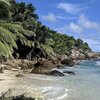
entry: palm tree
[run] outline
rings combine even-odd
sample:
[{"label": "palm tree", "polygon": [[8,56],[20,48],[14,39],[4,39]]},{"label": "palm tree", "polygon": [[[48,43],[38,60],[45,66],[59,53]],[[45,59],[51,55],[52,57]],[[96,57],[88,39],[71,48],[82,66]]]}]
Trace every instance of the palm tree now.
[{"label": "palm tree", "polygon": [[[9,8],[10,10],[10,5],[9,1],[6,1],[0,0],[0,19],[3,19],[1,20],[0,21],[0,55],[4,56],[8,58],[10,56],[11,56],[14,51],[13,48],[16,48],[17,50],[17,46],[16,41],[20,40],[20,42],[24,45],[28,45],[29,47],[34,46],[34,42],[29,40],[30,37],[35,37],[35,33],[34,32],[30,30],[24,29],[24,26],[23,28],[21,21],[20,23],[16,23],[12,22],[12,23],[8,21],[9,17],[12,17],[10,16],[10,12]],[[22,12],[22,8],[20,11]],[[23,5],[22,3],[21,5]]]},{"label": "palm tree", "polygon": [[[0,22],[0,41],[5,45],[9,45],[6,47],[10,47],[10,50],[8,51],[12,51],[13,54],[13,47],[16,48],[17,48],[16,41],[19,40],[20,40],[23,45],[27,45],[31,47],[32,45],[33,47],[34,43],[28,40],[27,37],[35,37],[35,33],[33,31],[27,30],[24,29],[23,26],[13,23],[10,23]],[[9,56],[9,53],[8,54]]]},{"label": "palm tree", "polygon": [[20,39],[22,44],[31,46],[32,45],[33,45],[31,41],[28,41],[26,37],[30,37],[33,36],[34,38],[35,34],[35,33],[29,30],[25,30],[21,24],[20,26],[18,22],[18,24],[16,23],[9,23],[8,24],[7,19],[9,19],[10,15],[10,11],[9,8],[10,10],[10,5],[9,1],[5,0],[7,1],[0,0],[0,20],[1,18],[0,23],[0,55],[2,55],[8,58],[8,57],[12,55],[13,51],[13,48],[17,48],[17,46],[16,42],[19,38]]}]

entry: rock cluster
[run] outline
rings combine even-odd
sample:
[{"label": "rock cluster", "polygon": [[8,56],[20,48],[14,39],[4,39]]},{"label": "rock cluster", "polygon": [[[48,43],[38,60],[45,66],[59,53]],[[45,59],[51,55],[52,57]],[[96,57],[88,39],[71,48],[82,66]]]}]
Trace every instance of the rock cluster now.
[{"label": "rock cluster", "polygon": [[[16,60],[8,60],[8,61],[3,63],[3,65],[0,69],[0,73],[3,73],[3,70],[10,70],[14,69],[23,70],[23,72],[24,72],[30,69],[30,72],[36,74],[44,74],[49,75],[60,76],[64,76],[64,74],[63,73],[72,74],[70,75],[75,75],[75,73],[74,72],[66,71],[62,72],[64,73],[59,72],[58,70],[53,70],[51,69],[58,68],[62,68],[66,66],[72,67],[73,65],[74,67],[75,63],[76,65],[78,60],[91,59],[97,57],[96,53],[90,52],[92,53],[83,54],[83,51],[81,50],[77,50],[73,49],[72,54],[71,53],[70,57],[69,57],[65,55],[61,55],[54,59],[45,59],[37,61],[21,60],[20,59]],[[16,76],[20,77],[19,74]]]}]

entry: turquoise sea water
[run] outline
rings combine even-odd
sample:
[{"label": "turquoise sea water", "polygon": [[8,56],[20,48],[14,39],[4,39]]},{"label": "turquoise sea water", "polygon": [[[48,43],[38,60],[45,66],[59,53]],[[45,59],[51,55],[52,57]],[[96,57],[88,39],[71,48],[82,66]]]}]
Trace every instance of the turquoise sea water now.
[{"label": "turquoise sea water", "polygon": [[95,60],[90,60],[92,61],[87,61],[83,62],[75,68],[69,69],[75,72],[77,74],[73,76],[70,76],[70,75],[63,78],[62,81],[62,85],[69,89],[67,97],[66,97],[61,100],[100,100],[100,65],[99,61]]},{"label": "turquoise sea water", "polygon": [[62,78],[58,78],[52,77],[52,79],[55,78],[54,79],[56,83],[52,86],[50,85],[51,92],[49,91],[46,95],[46,100],[100,100],[100,65],[98,61],[96,60],[93,60],[89,61],[84,61],[79,65],[77,65],[73,68],[66,68],[61,70],[70,70],[75,72],[77,74],[75,75],[66,75],[66,76]]},{"label": "turquoise sea water", "polygon": [[[63,77],[52,76],[42,75],[32,75],[34,74],[29,75],[27,79],[28,81],[29,82],[24,81],[24,77],[23,80],[23,82],[26,82],[26,84],[31,84],[31,88],[37,88],[41,90],[44,94],[44,100],[100,100],[100,64],[99,60],[93,60],[89,61],[83,61],[80,65],[76,65],[76,66],[72,68],[66,67],[64,69],[60,69],[60,71],[67,70],[73,71],[77,74],[73,75],[69,75],[67,74]],[[38,81],[36,82],[33,81]],[[36,83],[38,84],[35,84]]]}]

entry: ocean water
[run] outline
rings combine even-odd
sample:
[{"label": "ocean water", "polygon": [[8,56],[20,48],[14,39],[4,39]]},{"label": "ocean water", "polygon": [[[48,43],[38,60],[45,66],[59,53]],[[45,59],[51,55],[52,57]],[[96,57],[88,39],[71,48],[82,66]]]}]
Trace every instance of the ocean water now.
[{"label": "ocean water", "polygon": [[26,77],[24,81],[24,76],[22,82],[25,85],[29,84],[31,88],[32,88],[41,90],[44,94],[44,100],[100,100],[100,61],[98,60],[91,60],[89,61],[84,61],[78,65],[74,65],[76,66],[72,68],[66,67],[64,69],[60,69],[60,71],[67,70],[73,71],[77,74],[73,75],[70,75],[66,74],[65,77],[50,76],[44,75],[35,75],[31,74],[28,76],[27,77],[27,83],[26,81]]},{"label": "ocean water", "polygon": [[67,67],[61,70],[70,70],[75,72],[77,74],[75,75],[65,75],[67,76],[60,78],[62,77],[47,77],[47,79],[55,80],[53,81],[56,82],[51,85],[49,83],[47,87],[41,87],[45,92],[45,100],[100,100],[100,64],[99,60],[92,60],[90,61],[85,61],[83,62],[79,65],[77,65],[73,68],[67,68]]}]

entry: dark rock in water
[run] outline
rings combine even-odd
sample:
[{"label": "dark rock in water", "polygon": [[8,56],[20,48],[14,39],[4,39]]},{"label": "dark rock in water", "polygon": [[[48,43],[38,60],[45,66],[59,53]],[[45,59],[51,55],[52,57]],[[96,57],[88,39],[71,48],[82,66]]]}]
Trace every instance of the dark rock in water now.
[{"label": "dark rock in water", "polygon": [[71,71],[69,71],[65,70],[67,71],[63,71],[63,73],[66,73],[71,75],[75,75],[75,72]]},{"label": "dark rock in water", "polygon": [[65,76],[63,73],[57,70],[53,70],[51,71],[46,75],[58,76]]},{"label": "dark rock in water", "polygon": [[61,61],[61,64],[68,65],[66,66],[71,66],[75,65],[75,62],[71,59],[63,59],[65,60]]},{"label": "dark rock in water", "polygon": [[[2,95],[1,94],[0,100],[37,100],[35,99],[40,100],[44,100],[42,98],[42,94],[38,91],[34,91],[30,89],[31,90],[26,89],[26,86],[24,90],[23,88],[18,89],[14,88],[15,89],[10,89]],[[35,94],[35,92],[36,92],[36,93]],[[39,92],[39,93],[38,94],[38,92]]]},{"label": "dark rock in water", "polygon": [[3,73],[3,71],[1,67],[0,69],[0,73]]},{"label": "dark rock in water", "polygon": [[53,63],[47,60],[42,60],[40,61],[39,61],[35,64],[34,65],[35,68],[31,71],[31,73],[40,74],[48,74],[46,73],[51,72],[49,71],[56,67]]}]

